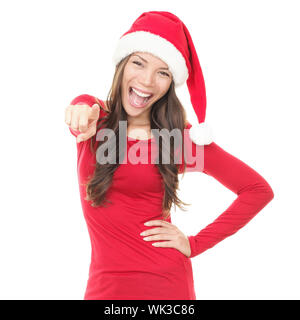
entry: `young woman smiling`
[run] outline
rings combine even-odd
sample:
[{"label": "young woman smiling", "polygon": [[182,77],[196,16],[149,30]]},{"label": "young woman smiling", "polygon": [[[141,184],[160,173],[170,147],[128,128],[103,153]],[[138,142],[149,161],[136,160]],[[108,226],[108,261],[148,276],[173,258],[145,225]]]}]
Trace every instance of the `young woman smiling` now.
[{"label": "young woman smiling", "polygon": [[[78,177],[82,207],[91,240],[92,254],[85,299],[140,300],[166,299],[196,300],[191,259],[238,231],[274,198],[273,190],[263,177],[243,162],[227,152],[212,141],[211,132],[205,122],[206,99],[204,81],[197,55],[187,28],[179,18],[169,12],[151,11],[142,14],[119,40],[114,57],[116,68],[111,88],[106,101],[87,94],[77,96],[66,109],[65,120],[71,132],[77,139],[77,152]],[[178,175],[188,171],[193,172],[200,171],[214,178],[237,195],[236,199],[218,218],[197,234],[187,236],[176,226],[172,224],[170,212],[172,205],[182,208],[185,204],[177,196],[179,182]],[[192,103],[200,124],[192,125],[187,121],[185,110],[176,95],[175,88],[187,81]],[[178,155],[184,161],[178,164],[174,155],[176,138],[171,141],[169,150],[154,130],[171,132],[175,129],[181,132],[183,152]],[[171,160],[167,163],[149,161],[154,153],[160,159],[167,154]],[[121,128],[122,121],[127,121],[127,134],[123,134]],[[189,161],[195,154],[200,163]],[[136,155],[143,161],[135,163]],[[108,128],[108,139],[103,139]]]}]

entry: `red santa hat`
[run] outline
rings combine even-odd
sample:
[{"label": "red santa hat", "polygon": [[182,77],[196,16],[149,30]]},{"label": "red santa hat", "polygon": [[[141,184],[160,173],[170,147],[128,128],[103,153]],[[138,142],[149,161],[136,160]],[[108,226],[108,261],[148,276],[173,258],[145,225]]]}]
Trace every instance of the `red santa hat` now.
[{"label": "red santa hat", "polygon": [[182,21],[175,15],[169,12],[163,11],[150,11],[142,14],[138,17],[129,30],[121,36],[117,43],[113,57],[113,61],[116,66],[125,57],[134,52],[148,52],[161,59],[168,65],[169,69],[173,76],[174,83],[176,88],[187,82],[191,102],[197,116],[199,123],[191,127],[189,131],[190,137],[193,142],[199,145],[206,145],[212,143],[212,128],[205,123],[206,107],[206,95],[205,84],[202,71],[192,39],[188,30]]}]

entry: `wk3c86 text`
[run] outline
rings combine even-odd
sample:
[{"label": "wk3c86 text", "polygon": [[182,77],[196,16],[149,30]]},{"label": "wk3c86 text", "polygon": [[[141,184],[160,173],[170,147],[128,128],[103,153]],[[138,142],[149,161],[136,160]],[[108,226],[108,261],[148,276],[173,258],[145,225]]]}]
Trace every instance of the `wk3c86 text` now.
[{"label": "wk3c86 text", "polygon": [[143,304],[139,306],[117,306],[113,304],[109,306],[104,306],[104,315],[125,315],[133,317],[131,318],[137,317],[141,315],[172,315],[174,316],[195,315],[195,305],[177,304]]}]

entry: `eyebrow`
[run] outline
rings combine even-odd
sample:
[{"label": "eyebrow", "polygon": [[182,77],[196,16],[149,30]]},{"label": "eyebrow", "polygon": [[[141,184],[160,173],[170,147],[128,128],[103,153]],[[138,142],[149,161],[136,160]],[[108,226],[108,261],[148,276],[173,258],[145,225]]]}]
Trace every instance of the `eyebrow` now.
[{"label": "eyebrow", "polygon": [[[138,57],[146,63],[147,63],[149,62],[140,56],[136,54],[135,54],[131,56],[137,56]],[[159,69],[169,70],[169,68],[162,67]]]}]

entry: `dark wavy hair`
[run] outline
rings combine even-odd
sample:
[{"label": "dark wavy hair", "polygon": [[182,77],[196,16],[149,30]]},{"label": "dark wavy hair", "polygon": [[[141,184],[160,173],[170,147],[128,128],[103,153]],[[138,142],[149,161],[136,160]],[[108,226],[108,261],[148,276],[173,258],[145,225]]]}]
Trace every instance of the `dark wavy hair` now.
[{"label": "dark wavy hair", "polygon": [[[108,128],[114,131],[116,138],[114,142],[115,149],[114,154],[117,161],[113,164],[109,163],[104,164],[100,164],[96,161],[94,172],[86,184],[86,200],[91,201],[93,207],[103,206],[104,208],[106,203],[110,203],[105,197],[105,195],[111,185],[114,173],[120,164],[119,151],[119,121],[123,121],[127,120],[127,114],[122,105],[122,100],[121,87],[124,69],[131,55],[129,55],[120,61],[116,67],[114,77],[107,98],[107,110],[103,109],[98,99],[95,98],[101,109],[107,113],[104,117],[100,117],[97,123],[97,132],[102,128]],[[179,129],[182,137],[186,123],[186,113],[175,92],[173,79],[167,93],[151,106],[150,117],[151,129],[167,129],[169,132],[175,128]],[[154,134],[159,147],[159,159],[162,159],[163,152],[167,152],[170,160],[168,164],[163,164],[158,161],[156,165],[163,179],[164,191],[165,189],[162,210],[164,219],[168,218],[170,214],[170,210],[173,203],[176,211],[176,205],[185,211],[184,205],[191,205],[181,201],[176,194],[179,187],[179,181],[178,179],[179,167],[178,163],[174,163],[174,139],[170,138],[170,149],[162,147],[164,142],[160,143]],[[93,153],[96,153],[96,149],[105,142],[109,143],[108,139],[101,141],[96,141],[97,134],[91,138],[90,147]],[[185,172],[186,164],[183,157],[183,163],[179,166],[183,166],[183,173]],[[122,149],[120,155],[124,157],[124,152]]]}]

